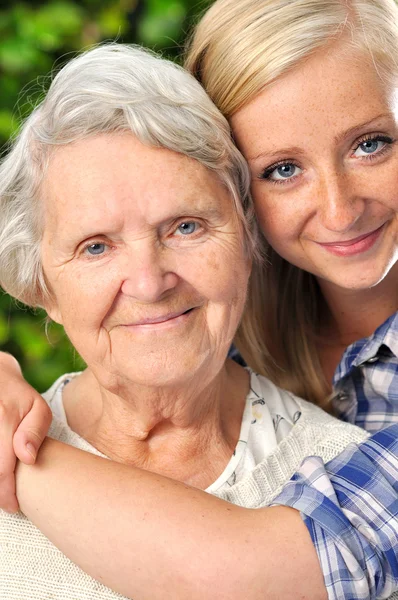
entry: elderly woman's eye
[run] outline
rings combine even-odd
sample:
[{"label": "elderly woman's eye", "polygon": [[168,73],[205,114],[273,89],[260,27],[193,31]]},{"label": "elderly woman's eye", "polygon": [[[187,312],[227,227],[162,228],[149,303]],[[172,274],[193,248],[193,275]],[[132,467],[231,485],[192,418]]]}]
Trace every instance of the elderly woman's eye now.
[{"label": "elderly woman's eye", "polygon": [[195,233],[199,227],[199,223],[192,221],[188,221],[180,224],[177,229],[176,232],[182,235],[189,235]]},{"label": "elderly woman's eye", "polygon": [[96,243],[91,244],[85,248],[85,253],[90,255],[93,256],[97,256],[103,254],[106,250],[107,246],[103,243],[96,242]]}]

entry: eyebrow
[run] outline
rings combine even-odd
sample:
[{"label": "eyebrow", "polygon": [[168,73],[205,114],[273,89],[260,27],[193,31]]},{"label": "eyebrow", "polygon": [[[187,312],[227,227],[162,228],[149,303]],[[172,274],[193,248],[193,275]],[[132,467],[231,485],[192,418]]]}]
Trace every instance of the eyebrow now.
[{"label": "eyebrow", "polygon": [[287,147],[281,148],[273,152],[262,152],[255,156],[247,159],[247,162],[250,163],[255,161],[261,158],[266,158],[270,160],[278,157],[282,154],[287,155],[294,155],[296,156],[304,154],[303,150],[299,148],[294,146]]},{"label": "eyebrow", "polygon": [[366,128],[376,123],[382,119],[389,118],[391,119],[391,113],[382,113],[376,117],[364,123],[354,126],[350,128],[344,132],[335,136],[335,143],[339,143],[347,137],[360,133],[362,129]]},{"label": "eyebrow", "polygon": [[[333,140],[337,144],[341,143],[346,138],[359,133],[364,129],[376,123],[382,119],[388,118],[391,119],[391,113],[384,113],[366,122],[356,125],[341,133],[336,135]],[[279,157],[282,154],[287,156],[290,155],[299,156],[305,154],[301,148],[294,146],[290,146],[288,147],[280,148],[273,152],[262,152],[253,157],[247,159],[248,164],[262,158],[266,158],[271,161],[275,158]]]},{"label": "eyebrow", "polygon": [[[157,227],[182,217],[191,218],[207,218],[216,220],[221,218],[222,214],[222,207],[220,201],[215,204],[213,202],[204,200],[200,206],[193,206],[194,200],[188,200],[188,202],[182,204],[171,213],[162,219],[151,224],[151,226]],[[102,228],[98,227],[94,229],[90,226],[77,232],[76,238],[83,240],[89,239],[98,236],[110,237],[114,236],[120,232],[119,228],[109,227],[109,223]],[[76,243],[74,239],[72,243]]]},{"label": "eyebrow", "polygon": [[188,217],[200,217],[219,218],[222,213],[221,201],[216,201],[218,202],[204,200],[200,204],[195,206],[195,201],[190,201],[188,198],[187,201],[182,203],[169,215],[161,221],[170,221],[184,216]]}]

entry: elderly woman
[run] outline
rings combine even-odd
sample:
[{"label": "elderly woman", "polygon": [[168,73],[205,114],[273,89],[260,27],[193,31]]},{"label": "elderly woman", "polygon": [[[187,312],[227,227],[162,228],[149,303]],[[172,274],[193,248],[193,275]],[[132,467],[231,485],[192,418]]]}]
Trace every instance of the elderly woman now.
[{"label": "elderly woman", "polygon": [[[278,389],[274,385],[225,358],[244,309],[255,238],[245,162],[230,140],[228,125],[196,81],[180,68],[138,49],[117,47],[98,48],[70,62],[55,78],[43,103],[34,110],[0,168],[0,281],[5,290],[28,305],[44,307],[51,318],[61,324],[88,367],[83,373],[62,376],[45,395],[55,416],[50,435],[82,450],[121,462],[124,469],[134,467],[142,481],[148,480],[148,493],[166,501],[171,536],[184,522],[184,509],[179,510],[179,497],[189,483],[193,510],[198,506],[197,521],[205,535],[216,516],[221,536],[225,527],[246,524],[235,536],[236,553],[245,548],[247,575],[228,582],[222,597],[259,598],[266,589],[269,598],[309,593],[322,599],[325,593],[315,552],[298,512],[284,507],[252,511],[215,499],[210,503],[211,517],[200,507],[204,490],[253,509],[268,505],[308,453],[313,453],[328,461],[350,442],[360,442],[367,437],[361,429],[334,420],[316,407]],[[25,516],[0,512],[0,589],[8,600],[112,598],[118,595],[89,577],[56,549]],[[151,504],[142,493],[151,527],[149,545],[157,539],[153,570],[147,568],[147,533],[132,550],[136,597],[163,598],[170,593],[164,587],[169,550],[164,537],[157,538],[155,517],[151,518]],[[197,598],[207,595],[220,576],[217,568],[212,579],[199,580],[201,551],[189,572],[179,572],[172,596],[184,598],[192,577],[197,584]],[[273,587],[262,561],[253,560],[261,547],[255,539],[265,530],[270,536],[268,555],[288,560],[284,576]],[[20,486],[45,493],[45,483],[28,483],[41,469],[26,470],[20,469]],[[315,573],[310,584],[288,571],[294,561],[296,569],[309,568]],[[99,496],[112,504],[111,489],[97,488],[91,503],[100,505]],[[248,539],[247,528],[255,527],[255,537]],[[219,551],[216,544],[205,553]],[[180,547],[181,560],[188,548]],[[101,470],[112,463],[103,460]],[[276,544],[275,531],[282,537]]]}]

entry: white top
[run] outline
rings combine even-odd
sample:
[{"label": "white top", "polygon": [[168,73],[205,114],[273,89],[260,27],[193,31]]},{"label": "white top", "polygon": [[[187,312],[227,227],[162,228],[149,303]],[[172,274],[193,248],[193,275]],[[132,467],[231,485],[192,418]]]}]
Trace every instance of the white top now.
[{"label": "white top", "polygon": [[[338,421],[316,407],[279,389],[263,377],[252,375],[252,389],[248,397],[242,424],[241,437],[236,453],[232,458],[221,477],[209,489],[215,494],[239,505],[254,508],[270,504],[307,455],[318,455],[326,462],[337,456],[350,442],[361,443],[367,436],[366,432],[352,425]],[[22,514],[10,515],[0,510],[0,600],[113,600],[122,597],[84,573],[68,559]],[[86,451],[99,455],[100,453],[68,427],[62,404],[62,389],[68,376],[62,376],[45,395],[55,415],[50,431],[52,437]],[[230,477],[237,479],[234,484]]]},{"label": "white top", "polygon": [[[250,375],[250,390],[246,398],[239,439],[229,462],[216,481],[209,486],[206,491],[210,493],[220,493],[244,478],[258,464],[277,447],[278,443],[288,434],[293,426],[301,418],[301,411],[296,397],[289,392],[279,389],[263,377],[259,377],[249,369]],[[53,413],[61,422],[67,424],[67,419],[63,404],[62,393],[65,385],[80,373],[71,373],[60,377],[51,388],[52,396],[49,402]]]}]

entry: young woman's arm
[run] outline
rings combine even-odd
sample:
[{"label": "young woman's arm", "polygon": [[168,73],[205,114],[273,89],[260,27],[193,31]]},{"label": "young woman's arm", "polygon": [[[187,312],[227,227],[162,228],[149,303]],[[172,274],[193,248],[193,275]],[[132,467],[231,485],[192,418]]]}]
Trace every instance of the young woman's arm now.
[{"label": "young woman's arm", "polygon": [[[245,598],[325,598],[325,584],[330,599],[386,597],[398,589],[398,424],[378,433],[358,447],[353,444],[326,466],[316,457],[308,458],[274,503],[283,507],[254,510],[239,508],[186,485],[152,474],[105,460],[51,440],[46,441],[38,466],[32,467],[18,466],[18,492],[23,510],[61,550],[96,578],[136,599],[171,597],[178,599],[202,597],[233,598],[243,593]],[[44,426],[40,411],[33,410],[32,424],[42,434]],[[14,390],[21,386],[21,375],[10,360]],[[20,394],[36,393],[24,382]],[[0,436],[0,455],[6,444]],[[321,563],[324,583],[318,568]]]},{"label": "young woman's arm", "polygon": [[319,457],[308,457],[274,502],[277,506],[254,510],[235,506],[199,490],[157,475],[100,458],[53,440],[46,440],[35,466],[19,465],[17,471],[17,491],[22,509],[53,543],[87,572],[110,587],[136,600],[172,598],[179,600],[244,598],[248,600],[292,598],[331,600],[389,597],[398,587],[398,423],[376,434],[358,446],[351,444],[342,453],[325,466]]},{"label": "young woman's arm", "polygon": [[229,599],[261,600],[298,599],[325,600],[327,596],[317,556],[307,529],[297,511],[286,507],[280,507],[251,510],[238,507],[201,491],[169,479],[94,456],[48,438],[40,451],[35,466],[18,465],[17,474],[18,497],[22,511],[69,557],[87,572],[113,589],[135,600],[163,600],[168,597],[178,600]]}]

